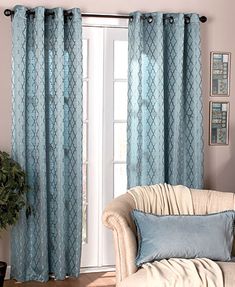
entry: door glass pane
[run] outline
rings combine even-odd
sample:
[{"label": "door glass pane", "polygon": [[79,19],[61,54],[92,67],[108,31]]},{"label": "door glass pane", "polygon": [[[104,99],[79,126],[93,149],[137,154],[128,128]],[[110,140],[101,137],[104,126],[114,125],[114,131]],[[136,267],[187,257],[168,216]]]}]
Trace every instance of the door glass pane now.
[{"label": "door glass pane", "polygon": [[86,163],[84,163],[83,166],[83,192],[82,196],[83,200],[83,214],[82,231],[82,242],[85,243],[87,242],[87,173],[88,175],[87,170],[88,168]]},{"label": "door glass pane", "polygon": [[126,161],[126,150],[127,146],[126,141],[127,141],[126,136],[126,123],[114,123],[114,160],[117,161]]},{"label": "door glass pane", "polygon": [[114,79],[127,79],[128,63],[128,42],[126,41],[114,41]]},{"label": "door glass pane", "polygon": [[126,168],[126,164],[114,164],[114,197],[116,197],[121,195],[125,193],[127,189],[127,181]]},{"label": "door glass pane", "polygon": [[83,81],[83,119],[84,121],[88,119],[88,90],[87,90],[88,88],[87,81]]},{"label": "door glass pane", "polygon": [[83,48],[82,46],[83,50],[83,78],[87,78],[88,76],[88,41],[87,39],[83,39],[82,44],[83,42]]},{"label": "door glass pane", "polygon": [[115,82],[114,85],[114,120],[126,120],[127,118],[127,82]]},{"label": "door glass pane", "polygon": [[88,159],[87,158],[87,144],[88,140],[87,142],[88,130],[87,132],[88,128],[88,124],[86,123],[84,123],[83,126],[83,162],[86,163]]}]

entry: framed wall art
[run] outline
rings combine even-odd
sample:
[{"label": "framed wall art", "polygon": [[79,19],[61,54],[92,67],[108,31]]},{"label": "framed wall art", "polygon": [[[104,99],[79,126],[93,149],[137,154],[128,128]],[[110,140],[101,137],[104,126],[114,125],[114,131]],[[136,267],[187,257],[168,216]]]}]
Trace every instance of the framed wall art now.
[{"label": "framed wall art", "polygon": [[212,145],[228,145],[229,141],[229,102],[210,101],[210,129],[209,144]]},{"label": "framed wall art", "polygon": [[230,90],[230,69],[231,53],[227,52],[211,52],[211,65],[210,69],[211,75],[210,79],[211,93],[210,91],[211,96],[229,96]]}]

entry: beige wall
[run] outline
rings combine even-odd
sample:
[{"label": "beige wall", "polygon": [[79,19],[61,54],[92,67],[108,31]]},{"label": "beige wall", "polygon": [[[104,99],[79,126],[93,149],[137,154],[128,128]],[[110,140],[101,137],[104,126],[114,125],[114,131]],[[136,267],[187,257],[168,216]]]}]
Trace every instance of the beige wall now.
[{"label": "beige wall", "polygon": [[[103,0],[54,0],[46,1],[26,0],[22,1],[18,0],[1,0],[0,3],[0,109],[0,149],[10,150],[11,133],[10,129],[11,123],[11,111],[10,72],[11,24],[9,18],[2,15],[5,8],[10,8],[19,3],[30,7],[43,5],[49,7],[61,6],[65,8],[80,7],[83,12],[112,13],[126,13],[137,10],[145,11],[182,12],[195,12],[208,17],[208,22],[201,25],[202,29],[203,96],[204,100],[204,120],[205,142],[205,187],[225,191],[235,191],[235,90],[235,59],[235,0],[229,0],[160,0],[156,1],[152,0],[145,1],[141,0]],[[209,84],[209,55],[210,51],[228,51],[232,52],[232,75],[230,105],[230,145],[221,147],[208,147],[208,122]],[[4,233],[0,243],[0,260],[4,260],[9,261],[9,238],[8,233]]]}]

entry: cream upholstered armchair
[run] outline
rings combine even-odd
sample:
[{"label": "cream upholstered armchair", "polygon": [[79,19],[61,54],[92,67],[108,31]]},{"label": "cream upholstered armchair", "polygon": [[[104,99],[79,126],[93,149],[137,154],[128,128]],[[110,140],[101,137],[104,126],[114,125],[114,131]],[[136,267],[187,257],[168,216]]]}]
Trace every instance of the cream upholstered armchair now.
[{"label": "cream upholstered armchair", "polygon": [[[136,230],[130,212],[137,207],[131,194],[127,193],[113,200],[105,209],[103,215],[103,221],[104,225],[113,231],[115,251],[116,261],[116,277],[117,287],[146,287],[147,278],[146,271],[142,268],[137,268],[135,264],[135,259],[137,252]],[[233,193],[213,191],[209,190],[201,190],[191,189],[194,212],[196,214],[205,214],[227,210],[235,209],[235,197]],[[225,287],[235,286],[235,262],[218,262],[223,272]]]}]

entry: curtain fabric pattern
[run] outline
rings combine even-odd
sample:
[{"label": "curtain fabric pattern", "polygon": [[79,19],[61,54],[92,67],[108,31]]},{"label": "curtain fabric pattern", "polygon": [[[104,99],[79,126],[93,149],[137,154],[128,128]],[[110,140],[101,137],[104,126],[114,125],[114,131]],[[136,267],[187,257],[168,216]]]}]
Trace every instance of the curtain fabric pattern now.
[{"label": "curtain fabric pattern", "polygon": [[12,231],[12,248],[11,277],[21,281],[35,280],[47,281],[49,277],[49,272],[54,273],[56,279],[63,279],[66,275],[79,276],[82,233],[82,51],[81,18],[80,9],[72,9],[73,16],[64,18],[63,9],[59,8],[53,9],[54,15],[45,17],[45,8],[39,7],[34,9],[35,14],[26,16],[26,7],[16,6],[13,21],[13,113],[12,155],[14,159],[18,161],[27,172],[28,182],[30,192],[27,197],[27,203],[32,207],[32,213],[27,220],[23,210],[19,221]]},{"label": "curtain fabric pattern", "polygon": [[[132,14],[133,18],[129,23],[129,64],[127,142],[127,168],[128,188],[139,185],[147,185],[165,182],[172,184],[182,184],[190,187],[201,188],[203,183],[203,144],[202,111],[201,74],[200,49],[200,22],[197,14],[188,14],[191,23],[185,24],[184,14],[165,14],[159,13],[143,14],[136,12]],[[175,22],[170,21],[169,17],[173,18]]]}]

